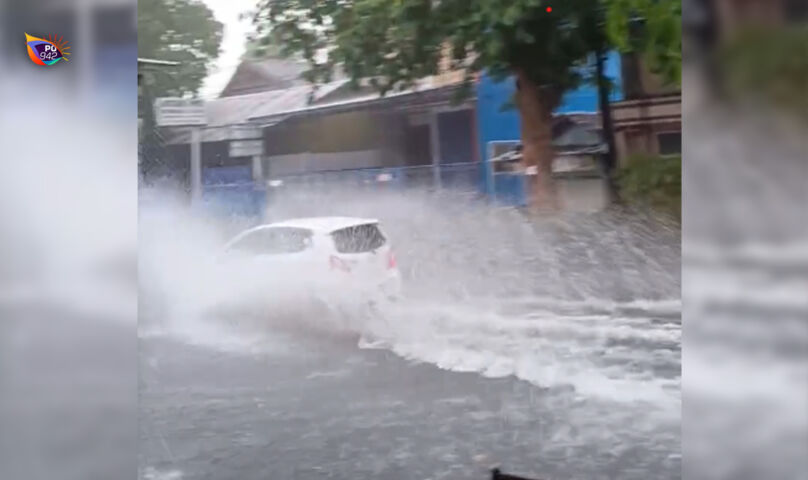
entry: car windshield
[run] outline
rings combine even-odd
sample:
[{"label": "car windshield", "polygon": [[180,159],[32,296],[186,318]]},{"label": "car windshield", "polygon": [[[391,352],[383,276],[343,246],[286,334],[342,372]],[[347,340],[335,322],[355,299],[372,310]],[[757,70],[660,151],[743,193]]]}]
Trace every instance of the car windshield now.
[{"label": "car windshield", "polygon": [[336,249],[339,253],[350,254],[370,252],[376,250],[385,245],[386,239],[379,228],[377,224],[364,224],[339,230],[332,233]]},{"label": "car windshield", "polygon": [[258,230],[247,235],[236,242],[228,249],[230,251],[254,255],[272,255],[296,253],[304,251],[311,246],[311,242],[312,232],[304,229],[294,228],[277,227]]}]

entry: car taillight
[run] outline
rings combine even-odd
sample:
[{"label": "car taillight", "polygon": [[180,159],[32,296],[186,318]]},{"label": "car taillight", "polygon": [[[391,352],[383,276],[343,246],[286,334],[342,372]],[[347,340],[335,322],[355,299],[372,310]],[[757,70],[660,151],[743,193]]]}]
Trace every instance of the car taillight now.
[{"label": "car taillight", "polygon": [[395,256],[393,252],[391,251],[390,250],[388,257],[388,268],[389,270],[396,269],[397,267],[397,261]]},{"label": "car taillight", "polygon": [[351,270],[348,264],[341,259],[335,256],[330,256],[330,266],[332,270],[338,270],[346,272],[350,272]]}]

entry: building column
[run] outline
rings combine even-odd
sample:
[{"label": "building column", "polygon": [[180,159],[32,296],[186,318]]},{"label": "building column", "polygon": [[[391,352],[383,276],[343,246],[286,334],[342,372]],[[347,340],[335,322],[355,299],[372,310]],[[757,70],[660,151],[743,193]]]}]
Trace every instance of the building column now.
[{"label": "building column", "polygon": [[191,194],[191,205],[196,206],[201,198],[202,194],[201,173],[202,162],[201,157],[202,129],[194,126],[191,130],[191,139],[190,172]]},{"label": "building column", "polygon": [[262,160],[262,156],[256,155],[252,157],[252,170],[253,180],[257,182],[262,182],[264,179],[263,167]]},{"label": "building column", "polygon": [[438,118],[438,111],[432,111],[429,116],[430,134],[430,142],[434,184],[436,188],[440,188],[441,184],[441,173],[440,169],[441,165],[440,150],[440,136]]}]

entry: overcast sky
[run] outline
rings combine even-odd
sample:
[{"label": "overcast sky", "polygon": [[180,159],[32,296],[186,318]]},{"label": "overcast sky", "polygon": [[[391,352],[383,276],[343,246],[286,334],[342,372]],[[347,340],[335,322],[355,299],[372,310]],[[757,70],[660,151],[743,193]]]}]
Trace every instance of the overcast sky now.
[{"label": "overcast sky", "polygon": [[257,0],[202,0],[209,6],[217,20],[224,25],[224,33],[222,43],[222,52],[204,83],[200,93],[203,98],[215,98],[226,85],[234,71],[244,51],[246,38],[251,29],[249,20],[239,21],[239,14],[249,11],[255,6]]}]

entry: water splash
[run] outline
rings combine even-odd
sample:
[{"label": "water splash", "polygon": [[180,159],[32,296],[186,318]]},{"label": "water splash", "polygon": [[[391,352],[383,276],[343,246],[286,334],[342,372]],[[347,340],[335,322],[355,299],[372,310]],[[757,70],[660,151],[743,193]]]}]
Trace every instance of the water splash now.
[{"label": "water splash", "polygon": [[[610,214],[534,220],[513,209],[499,209],[446,193],[437,196],[423,192],[333,192],[326,194],[298,190],[276,199],[266,221],[313,215],[350,215],[380,218],[391,239],[405,280],[406,301],[387,307],[376,316],[333,315],[333,311],[305,312],[280,319],[279,298],[292,293],[242,272],[227,279],[207,273],[204,266],[227,238],[248,225],[197,217],[169,203],[141,210],[141,297],[146,299],[145,312],[158,301],[164,309],[143,325],[161,319],[150,334],[178,335],[185,341],[244,354],[284,350],[272,336],[293,323],[303,331],[357,332],[362,348],[384,348],[410,360],[430,363],[449,370],[479,373],[489,377],[513,376],[546,388],[573,388],[578,397],[652,405],[674,417],[679,411],[681,313],[678,230],[650,219]],[[237,306],[240,310],[223,311],[226,304]]]}]

